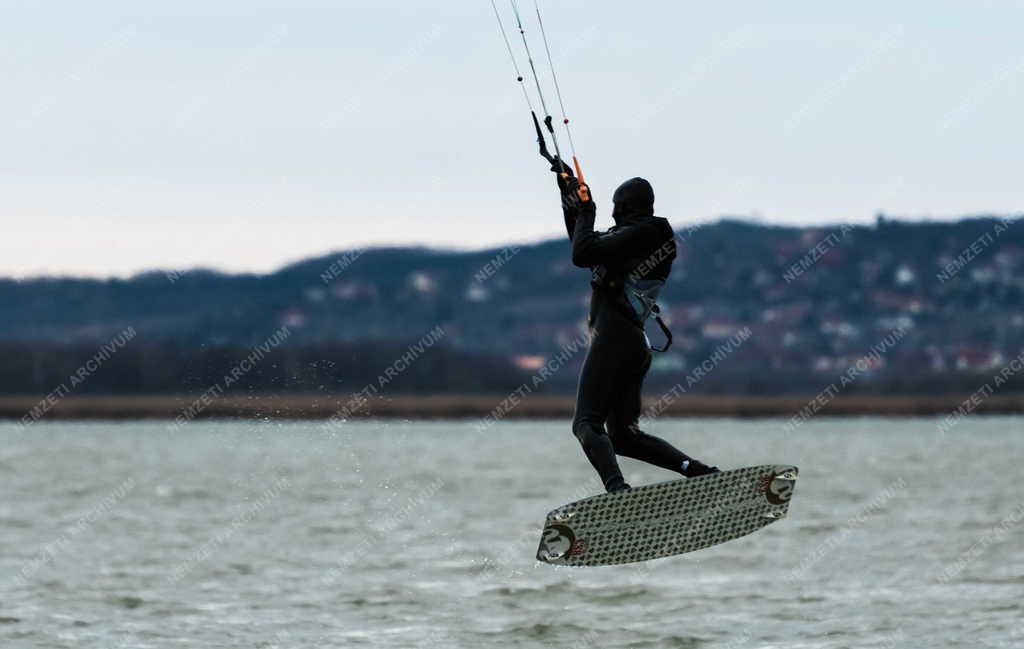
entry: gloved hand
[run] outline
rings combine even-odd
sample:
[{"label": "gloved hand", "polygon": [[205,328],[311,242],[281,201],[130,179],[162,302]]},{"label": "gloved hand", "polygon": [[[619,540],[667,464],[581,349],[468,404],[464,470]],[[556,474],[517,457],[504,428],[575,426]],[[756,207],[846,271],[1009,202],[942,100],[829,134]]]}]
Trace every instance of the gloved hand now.
[{"label": "gloved hand", "polygon": [[570,172],[568,176],[562,175],[558,175],[558,185],[563,197],[564,202],[567,196],[579,204],[592,203],[589,187],[585,184],[581,184],[577,178]]},{"label": "gloved hand", "polygon": [[551,167],[551,171],[556,174],[556,183],[562,195],[573,192],[578,183],[571,170],[565,163],[561,163],[561,171],[557,166],[560,161],[556,161]]},{"label": "gloved hand", "polygon": [[590,197],[589,187],[585,184],[581,184],[577,178],[572,175],[566,176],[558,175],[558,183],[561,194],[563,207],[565,209],[578,209],[581,207],[586,207],[592,209],[595,207],[593,201]]}]

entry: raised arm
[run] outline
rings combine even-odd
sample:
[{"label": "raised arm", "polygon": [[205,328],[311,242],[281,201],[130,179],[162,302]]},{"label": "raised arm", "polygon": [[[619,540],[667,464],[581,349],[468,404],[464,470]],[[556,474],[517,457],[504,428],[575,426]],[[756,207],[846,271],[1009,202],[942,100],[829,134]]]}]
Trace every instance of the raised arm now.
[{"label": "raised arm", "polygon": [[604,233],[594,232],[594,225],[596,210],[593,201],[582,204],[577,216],[572,237],[572,263],[579,267],[588,267],[625,261],[643,255],[650,247],[646,228],[630,225]]},{"label": "raised arm", "polygon": [[573,177],[571,168],[563,163],[561,171],[569,175],[565,176],[558,172],[558,162],[552,162],[551,171],[556,173],[556,183],[560,193],[564,221],[568,238],[572,241],[580,205],[576,192],[578,181]]}]

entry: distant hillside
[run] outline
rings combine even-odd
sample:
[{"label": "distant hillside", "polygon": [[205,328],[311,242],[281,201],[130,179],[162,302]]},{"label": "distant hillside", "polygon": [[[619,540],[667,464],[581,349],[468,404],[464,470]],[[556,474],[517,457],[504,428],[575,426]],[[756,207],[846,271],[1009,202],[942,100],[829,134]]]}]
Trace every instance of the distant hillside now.
[{"label": "distant hillside", "polygon": [[[24,281],[0,280],[0,339],[7,367],[0,371],[0,392],[43,391],[73,363],[130,326],[138,335],[132,344],[136,374],[154,372],[147,362],[178,363],[151,391],[174,390],[174,381],[202,385],[182,378],[182,372],[205,373],[195,366],[203,354],[240,355],[286,325],[291,334],[277,354],[297,353],[304,363],[336,362],[329,385],[358,383],[350,374],[371,375],[389,355],[440,327],[445,333],[439,346],[458,368],[447,382],[408,379],[410,391],[461,389],[484,384],[452,378],[475,367],[489,367],[490,390],[512,386],[580,335],[589,293],[588,272],[570,265],[567,241],[557,240],[535,245],[468,253],[402,248],[346,251],[296,264],[269,275],[228,275],[196,270],[181,275],[153,272],[127,280],[39,279]],[[952,223],[906,223],[881,219],[871,227],[794,228],[725,221],[680,234],[684,244],[663,300],[677,338],[672,353],[659,356],[652,385],[669,385],[683,378],[737,332],[749,327],[750,340],[699,383],[699,390],[726,392],[817,391],[898,328],[907,334],[857,380],[856,390],[917,390],[966,389],[1024,352],[1024,227],[994,218],[978,218]],[[112,368],[104,380],[94,379],[92,390],[138,389]],[[322,390],[303,379],[291,383],[281,378],[252,388]],[[571,390],[578,358],[574,360],[546,389]]]}]

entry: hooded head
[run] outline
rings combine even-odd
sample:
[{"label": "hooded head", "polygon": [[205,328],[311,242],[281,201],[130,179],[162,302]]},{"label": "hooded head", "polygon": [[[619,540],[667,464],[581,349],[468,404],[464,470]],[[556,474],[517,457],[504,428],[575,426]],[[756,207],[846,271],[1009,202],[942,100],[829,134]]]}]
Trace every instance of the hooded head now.
[{"label": "hooded head", "polygon": [[651,184],[645,179],[637,177],[628,180],[618,187],[613,196],[614,207],[612,216],[617,226],[627,222],[642,218],[652,217],[654,213],[653,209],[655,197]]}]

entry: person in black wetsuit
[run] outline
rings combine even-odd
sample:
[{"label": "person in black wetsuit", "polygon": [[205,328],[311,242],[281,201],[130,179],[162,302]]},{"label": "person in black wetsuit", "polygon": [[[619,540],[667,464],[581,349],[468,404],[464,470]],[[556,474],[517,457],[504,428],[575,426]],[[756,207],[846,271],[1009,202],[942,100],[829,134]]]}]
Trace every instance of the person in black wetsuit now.
[{"label": "person in black wetsuit", "polygon": [[592,270],[592,295],[588,324],[593,335],[580,377],[572,430],[609,493],[628,489],[615,455],[634,458],[691,477],[717,472],[718,468],[695,460],[662,439],[643,432],[638,425],[642,407],[642,385],[652,359],[650,344],[643,328],[661,288],[668,278],[676,252],[676,240],[668,220],[654,216],[654,191],[649,182],[639,177],[626,181],[615,191],[613,217],[615,226],[606,232],[594,232],[596,209],[593,201],[579,198],[579,183],[566,166],[558,177],[567,232],[572,243],[572,264]]}]

